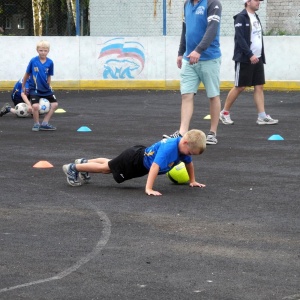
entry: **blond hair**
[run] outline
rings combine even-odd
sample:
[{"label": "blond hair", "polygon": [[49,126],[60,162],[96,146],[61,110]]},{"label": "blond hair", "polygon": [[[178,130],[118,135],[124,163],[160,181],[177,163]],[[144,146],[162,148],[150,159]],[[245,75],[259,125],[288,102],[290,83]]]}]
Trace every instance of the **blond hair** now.
[{"label": "blond hair", "polygon": [[205,151],[206,147],[206,136],[203,131],[196,129],[192,129],[185,133],[183,137],[188,143],[188,145],[190,148],[190,149],[195,151],[199,153],[197,154],[201,154]]},{"label": "blond hair", "polygon": [[36,46],[36,50],[38,50],[38,48],[42,48],[40,47],[47,48],[49,51],[50,49],[50,44],[49,42],[45,40],[42,40],[38,42]]}]

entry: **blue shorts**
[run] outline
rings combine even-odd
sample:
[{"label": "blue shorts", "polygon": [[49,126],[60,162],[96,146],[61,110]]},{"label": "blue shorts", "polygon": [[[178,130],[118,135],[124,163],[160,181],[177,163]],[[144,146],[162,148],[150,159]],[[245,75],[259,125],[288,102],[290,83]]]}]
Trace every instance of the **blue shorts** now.
[{"label": "blue shorts", "polygon": [[180,88],[181,94],[185,94],[192,93],[196,94],[198,90],[200,83],[202,82],[205,88],[206,92],[208,98],[212,98],[220,95],[220,74],[221,58],[214,59],[205,61],[200,61],[192,66],[189,62],[183,58],[181,71],[180,75],[181,79],[180,84]]}]

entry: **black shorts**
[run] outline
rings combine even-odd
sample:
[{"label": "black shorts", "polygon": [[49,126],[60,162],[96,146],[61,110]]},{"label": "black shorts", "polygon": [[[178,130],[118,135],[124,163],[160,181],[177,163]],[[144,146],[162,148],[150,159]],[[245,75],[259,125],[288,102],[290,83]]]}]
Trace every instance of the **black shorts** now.
[{"label": "black shorts", "polygon": [[261,58],[260,58],[258,63],[256,64],[237,62],[235,62],[235,85],[236,87],[240,87],[253,86],[266,84],[265,83],[264,65],[263,63]]},{"label": "black shorts", "polygon": [[54,103],[57,102],[55,95],[53,94],[54,95],[46,96],[41,96],[31,95],[31,100],[30,100],[32,104],[39,103],[39,101],[42,97],[43,98],[47,99],[50,103]]},{"label": "black shorts", "polygon": [[145,146],[137,145],[123,151],[120,155],[113,159],[108,162],[109,167],[112,173],[114,178],[117,183],[121,183],[127,180],[134,178],[143,176],[148,174],[149,170],[144,167],[143,160],[144,156]]},{"label": "black shorts", "polygon": [[[15,93],[12,93],[11,95],[11,99],[14,104],[14,106],[18,105],[20,103],[25,103],[22,98],[23,97],[15,97]],[[30,100],[30,95],[27,95],[28,100]]]},{"label": "black shorts", "polygon": [[[20,103],[25,103],[22,98],[12,98],[12,100],[14,104],[14,106],[15,106]],[[29,100],[31,99],[29,98],[31,97],[27,96]]]}]

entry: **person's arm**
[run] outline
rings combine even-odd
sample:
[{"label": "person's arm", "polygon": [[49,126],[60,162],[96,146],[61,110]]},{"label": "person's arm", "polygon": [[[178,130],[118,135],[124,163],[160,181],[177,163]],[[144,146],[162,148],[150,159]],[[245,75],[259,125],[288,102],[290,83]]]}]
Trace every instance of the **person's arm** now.
[{"label": "person's arm", "polygon": [[31,103],[28,98],[26,94],[23,90],[22,88],[21,95],[21,96],[23,100],[27,105],[30,110],[31,108]]},{"label": "person's arm", "polygon": [[159,170],[159,165],[153,162],[149,171],[146,184],[145,191],[147,195],[152,195],[157,196],[162,195],[160,192],[156,191],[153,190],[153,186],[156,178],[158,176]]},{"label": "person's arm", "polygon": [[184,52],[185,54],[186,48],[186,25],[185,21],[183,21],[182,28],[180,43],[178,52],[178,56],[183,56]]},{"label": "person's arm", "polygon": [[242,51],[249,59],[254,55],[250,48],[250,47],[247,42],[245,35],[245,30],[249,30],[246,28],[245,19],[242,15],[237,15],[234,22],[235,30],[235,37],[236,42],[241,49]]},{"label": "person's arm", "polygon": [[22,91],[25,91],[25,85],[27,81],[30,76],[30,74],[26,72],[23,77],[22,86]]},{"label": "person's arm", "polygon": [[[181,70],[182,64],[183,54],[185,53],[186,49],[186,26],[185,19],[184,17],[182,25],[182,29],[180,43],[178,52],[177,63],[178,68],[180,68]],[[186,3],[185,1],[184,8],[185,8]]]},{"label": "person's arm", "polygon": [[195,180],[195,176],[193,162],[189,162],[191,163],[185,164],[189,177],[189,182],[190,180],[189,186],[192,187],[200,187],[202,188],[206,186],[205,184],[199,183]]},{"label": "person's arm", "polygon": [[47,82],[51,91],[52,91],[51,83],[52,77],[54,74],[54,64],[52,60],[48,71],[48,73]]},{"label": "person's arm", "polygon": [[208,1],[208,9],[207,13],[208,25],[205,33],[204,36],[200,42],[195,49],[196,52],[201,55],[201,53],[209,47],[217,35],[220,23],[221,16],[222,10],[222,6],[219,0],[210,0],[212,1]]}]

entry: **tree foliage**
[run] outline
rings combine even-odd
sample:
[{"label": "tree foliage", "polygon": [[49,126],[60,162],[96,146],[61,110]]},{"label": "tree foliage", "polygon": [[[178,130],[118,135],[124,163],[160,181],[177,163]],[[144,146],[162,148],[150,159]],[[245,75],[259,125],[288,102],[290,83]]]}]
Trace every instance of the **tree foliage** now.
[{"label": "tree foliage", "polygon": [[[27,35],[43,36],[46,35],[56,35],[60,36],[64,35],[69,36],[76,34],[76,22],[77,18],[76,11],[76,0],[0,0],[0,28],[5,28],[6,19],[21,12],[26,20],[27,28]],[[89,4],[89,0],[80,0],[80,6],[79,10],[81,15],[79,20],[82,22],[80,32],[85,35],[89,34],[88,14]],[[12,32],[6,34],[16,34],[18,33],[13,32]]]}]

